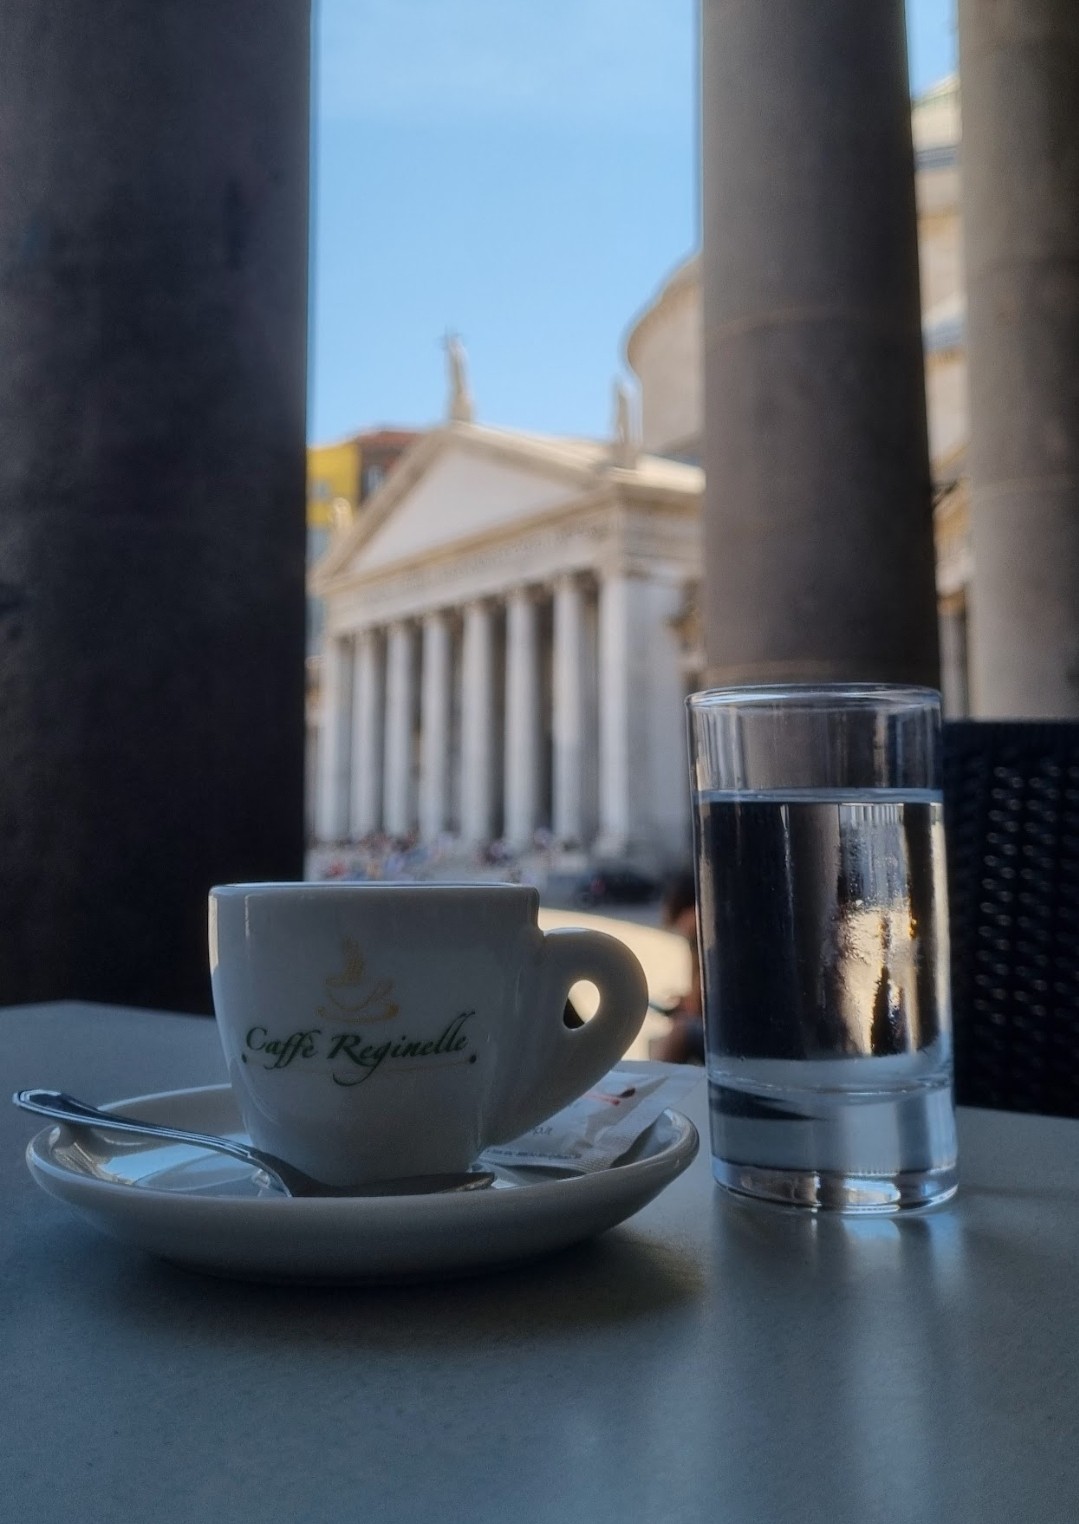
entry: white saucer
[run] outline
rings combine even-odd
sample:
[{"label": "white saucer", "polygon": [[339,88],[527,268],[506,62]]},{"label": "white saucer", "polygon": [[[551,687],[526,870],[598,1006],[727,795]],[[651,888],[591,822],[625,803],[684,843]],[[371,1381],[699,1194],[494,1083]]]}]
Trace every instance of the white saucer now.
[{"label": "white saucer", "polygon": [[[108,1235],[189,1268],[225,1277],[290,1282],[356,1282],[435,1278],[497,1267],[564,1247],[603,1232],[639,1210],[690,1164],[700,1143],[692,1122],[668,1109],[622,1161],[588,1176],[499,1169],[496,1185],[488,1190],[409,1197],[290,1199],[262,1185],[258,1173],[236,1160],[185,1145],[162,1144],[125,1135],[51,1126],[32,1138],[26,1160],[36,1182]],[[214,1086],[116,1101],[112,1109],[192,1130],[245,1137],[229,1086]]]}]

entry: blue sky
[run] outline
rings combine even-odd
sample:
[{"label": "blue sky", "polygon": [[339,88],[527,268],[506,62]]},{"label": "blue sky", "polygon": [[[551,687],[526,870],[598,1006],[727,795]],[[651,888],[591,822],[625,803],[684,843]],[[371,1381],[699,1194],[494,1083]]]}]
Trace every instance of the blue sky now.
[{"label": "blue sky", "polygon": [[[698,239],[694,0],[317,0],[310,438],[322,441],[378,424],[427,425],[442,416],[445,390],[441,337],[449,327],[464,338],[479,421],[555,433],[597,435],[610,429],[612,383],[622,364],[622,340],[633,316]],[[954,66],[954,0],[908,0],[912,87],[917,92]]]}]

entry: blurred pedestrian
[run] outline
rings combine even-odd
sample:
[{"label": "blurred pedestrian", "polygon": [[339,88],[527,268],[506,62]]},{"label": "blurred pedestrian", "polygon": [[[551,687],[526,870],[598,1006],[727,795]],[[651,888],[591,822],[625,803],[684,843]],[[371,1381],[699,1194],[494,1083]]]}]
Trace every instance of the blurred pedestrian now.
[{"label": "blurred pedestrian", "polygon": [[671,1022],[670,1030],[651,1045],[651,1056],[662,1062],[704,1064],[704,1038],[701,976],[697,932],[695,883],[692,871],[687,869],[671,876],[664,889],[660,922],[666,929],[685,938],[690,950],[691,970],[689,987],[668,1012]]}]

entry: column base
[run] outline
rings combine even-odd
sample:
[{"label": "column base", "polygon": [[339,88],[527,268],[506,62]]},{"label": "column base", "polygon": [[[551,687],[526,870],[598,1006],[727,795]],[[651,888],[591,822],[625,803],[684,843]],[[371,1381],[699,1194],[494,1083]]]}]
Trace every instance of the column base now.
[{"label": "column base", "polygon": [[620,833],[607,832],[602,834],[595,839],[589,851],[589,856],[594,859],[600,858],[624,860],[641,856],[640,846],[630,836]]}]

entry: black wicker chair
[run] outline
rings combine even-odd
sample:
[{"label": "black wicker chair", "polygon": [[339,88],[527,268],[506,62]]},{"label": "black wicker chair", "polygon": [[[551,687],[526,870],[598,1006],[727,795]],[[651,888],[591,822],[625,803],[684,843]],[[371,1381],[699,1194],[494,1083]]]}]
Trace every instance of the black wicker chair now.
[{"label": "black wicker chair", "polygon": [[948,863],[957,1099],[961,1104],[1079,1117],[1079,723],[961,721],[944,726],[944,789]]}]

